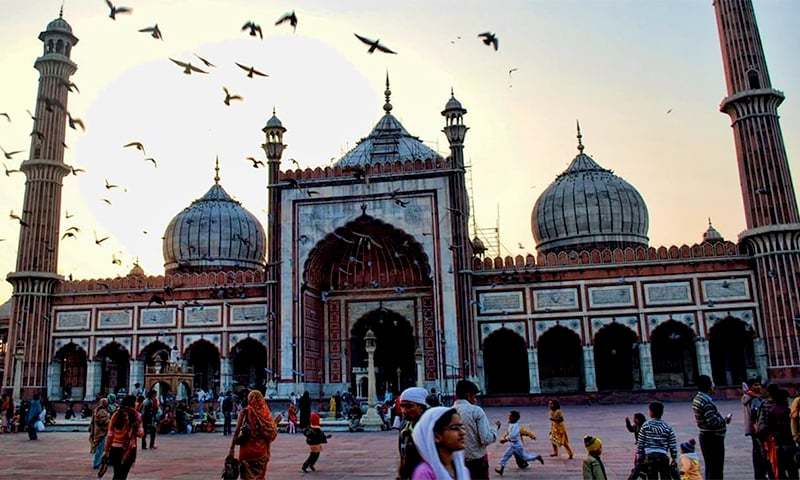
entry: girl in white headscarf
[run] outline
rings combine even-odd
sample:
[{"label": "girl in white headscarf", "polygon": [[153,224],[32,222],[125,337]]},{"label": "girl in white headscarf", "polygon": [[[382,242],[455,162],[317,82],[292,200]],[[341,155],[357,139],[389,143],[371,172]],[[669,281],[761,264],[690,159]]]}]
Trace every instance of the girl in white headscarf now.
[{"label": "girl in white headscarf", "polygon": [[412,476],[412,480],[469,480],[470,476],[464,462],[465,433],[460,417],[455,409],[444,407],[434,407],[427,410],[421,417],[415,427],[412,435],[414,443],[423,461],[415,469]]}]

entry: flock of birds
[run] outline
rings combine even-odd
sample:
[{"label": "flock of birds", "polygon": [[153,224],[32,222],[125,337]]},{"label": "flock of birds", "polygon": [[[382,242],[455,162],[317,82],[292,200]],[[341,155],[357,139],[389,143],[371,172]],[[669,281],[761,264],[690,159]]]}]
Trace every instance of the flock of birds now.
[{"label": "flock of birds", "polygon": [[[44,103],[43,113],[65,115],[69,127],[74,130],[80,129],[85,132],[86,126],[83,120],[72,115],[61,102],[56,99],[44,97],[37,100]],[[206,58],[194,53],[200,65],[193,65],[191,61],[169,58],[185,75],[200,74],[208,74],[216,65]],[[389,47],[379,39],[372,39],[354,32],[355,39],[367,46],[367,54],[380,53],[396,55],[397,51]],[[6,177],[24,173],[18,168],[10,168],[7,163],[14,160],[15,155],[22,154],[23,150],[7,150],[0,146],[3,157],[3,172]],[[134,12],[131,7],[116,5],[109,0],[104,0],[109,10],[108,17],[116,22],[118,15],[130,15]],[[154,168],[158,168],[158,163],[156,159],[147,155],[145,145],[136,139],[125,144],[122,148],[131,148],[141,152],[143,161],[151,163]],[[273,24],[277,27],[288,25],[295,32],[300,21],[294,10],[279,17]],[[263,27],[250,19],[241,26],[241,32],[246,32],[253,37],[264,38]],[[236,66],[244,72],[247,78],[269,77],[269,74],[254,66],[235,62]],[[497,51],[499,47],[498,36],[492,32],[483,32],[477,35],[483,43]],[[158,23],[138,30],[138,32],[149,34],[153,39],[164,41],[164,35]],[[223,102],[226,107],[230,107],[232,102],[245,100],[241,95],[231,92],[228,87],[223,86]],[[363,167],[356,166],[348,168],[348,172],[357,180],[369,184],[369,179]],[[72,225],[66,228],[61,236],[61,240],[75,239],[81,231],[80,227]],[[34,129],[30,134],[41,143],[45,140],[44,134],[36,128],[39,119],[28,110],[28,114],[34,122]],[[21,216],[12,210],[9,214],[10,219],[17,221],[22,229],[29,226],[25,218],[29,212],[23,211]],[[310,197],[319,193],[314,190],[304,189],[301,183],[295,180],[289,180],[290,186],[300,190]],[[104,186],[106,191],[120,190],[127,192],[125,188],[106,179]],[[398,196],[399,191],[392,194],[392,200],[398,207],[405,208],[409,203]],[[265,166],[264,162],[248,155],[245,159],[251,163],[253,168],[261,168]],[[67,91],[80,93],[78,86],[71,81],[62,81]],[[108,236],[99,237],[94,231],[94,244],[99,247],[108,240]],[[69,166],[71,176],[86,173],[85,169]],[[122,261],[116,253],[112,253],[112,264],[122,266]],[[0,111],[0,116],[10,123],[12,119],[10,113]],[[112,207],[112,200],[106,195],[99,200]],[[68,220],[76,216],[67,210],[64,216]],[[289,160],[299,169],[299,163],[294,159]],[[517,68],[512,68],[509,72],[509,79]],[[64,149],[69,147],[62,142]],[[143,234],[148,234],[147,230],[143,230]],[[0,237],[0,242],[6,241]]]}]

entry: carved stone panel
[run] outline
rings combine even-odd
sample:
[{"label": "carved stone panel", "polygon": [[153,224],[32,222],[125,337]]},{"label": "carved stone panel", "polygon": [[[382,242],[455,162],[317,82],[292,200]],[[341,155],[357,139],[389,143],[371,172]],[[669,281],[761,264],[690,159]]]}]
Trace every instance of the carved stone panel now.
[{"label": "carved stone panel", "polygon": [[112,310],[102,311],[102,310],[98,312],[98,329],[128,328],[132,328],[132,314],[131,310]]},{"label": "carved stone panel", "polygon": [[90,311],[63,311],[57,313],[56,320],[56,331],[65,330],[88,330],[90,325]]},{"label": "carved stone panel", "polygon": [[150,328],[173,327],[176,325],[176,310],[173,308],[149,308],[141,310],[140,328]]},{"label": "carved stone panel", "polygon": [[644,284],[644,290],[645,300],[648,305],[663,305],[686,304],[690,304],[692,300],[691,295],[691,287],[688,281],[682,282],[656,283]]},{"label": "carved stone panel", "polygon": [[633,285],[622,285],[620,286],[589,287],[589,301],[590,307],[615,307],[634,306]]},{"label": "carved stone panel", "polygon": [[523,291],[511,291],[507,292],[480,292],[478,295],[478,313],[483,315],[488,314],[522,313],[525,312],[523,295]]},{"label": "carved stone panel", "polygon": [[560,288],[558,289],[539,289],[533,291],[534,307],[536,311],[547,311],[574,310],[579,308],[578,297],[578,290],[575,288]]}]

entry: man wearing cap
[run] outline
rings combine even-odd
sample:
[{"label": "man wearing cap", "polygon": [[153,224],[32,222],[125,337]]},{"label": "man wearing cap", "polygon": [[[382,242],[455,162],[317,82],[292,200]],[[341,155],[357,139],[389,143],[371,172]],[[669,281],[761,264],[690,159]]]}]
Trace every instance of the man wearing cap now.
[{"label": "man wearing cap", "polygon": [[[489,465],[486,447],[497,440],[497,431],[493,429],[483,409],[476,405],[477,400],[478,388],[473,382],[466,380],[460,380],[456,385],[456,400],[453,405],[457,410],[464,426],[466,434],[464,455],[467,468],[473,480],[489,479]],[[497,429],[501,424],[497,422]]]},{"label": "man wearing cap", "polygon": [[428,407],[426,400],[428,393],[426,389],[419,387],[411,387],[403,391],[400,396],[399,406],[404,420],[399,432],[398,444],[400,456],[400,463],[397,478],[401,480],[405,480],[410,479],[415,468],[422,460],[414,444],[412,436],[413,430],[417,422]]}]

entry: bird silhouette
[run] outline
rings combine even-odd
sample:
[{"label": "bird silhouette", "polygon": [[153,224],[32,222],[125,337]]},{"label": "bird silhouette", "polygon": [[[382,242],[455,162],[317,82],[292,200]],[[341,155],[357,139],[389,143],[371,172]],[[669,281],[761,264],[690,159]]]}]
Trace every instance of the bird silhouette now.
[{"label": "bird silhouette", "polygon": [[113,4],[110,0],[106,0],[106,3],[110,10],[109,16],[112,20],[116,20],[116,14],[129,14],[133,11],[131,8],[122,6],[118,7]]},{"label": "bird silhouette", "polygon": [[85,170],[80,168],[73,167],[69,167],[72,175],[77,176],[78,173],[85,173]]},{"label": "bird silhouette", "polygon": [[198,68],[187,62],[184,62],[170,58],[169,59],[173,62],[178,65],[184,68],[183,73],[189,75],[193,72],[204,73],[202,74],[207,74],[208,72]]},{"label": "bird silhouette", "polygon": [[105,198],[101,198],[102,201],[110,206],[112,206],[112,202],[109,199]]},{"label": "bird silhouette", "polygon": [[59,83],[63,86],[67,88],[69,92],[73,92],[73,90],[77,92],[78,93],[80,93],[80,91],[75,83],[72,82],[67,80],[61,79],[59,79]]},{"label": "bird silhouette", "polygon": [[40,131],[35,129],[31,132],[30,136],[34,137],[41,142],[44,141],[45,137],[44,134]]},{"label": "bird silhouette", "polygon": [[96,245],[100,245],[104,242],[110,238],[110,237],[107,236],[102,238],[98,238],[96,232],[94,232],[94,236],[95,240],[94,241]]},{"label": "bird silhouette", "polygon": [[154,168],[156,168],[158,167],[157,163],[155,159],[151,157],[147,157],[149,158],[145,158],[144,161],[149,162],[150,162],[153,164]]},{"label": "bird silhouette", "polygon": [[67,232],[73,231],[72,232],[78,233],[80,232],[80,228],[75,226],[72,226],[66,229]]},{"label": "bird silhouette", "polygon": [[135,147],[136,149],[140,151],[145,155],[146,155],[145,149],[144,145],[140,142],[136,141],[134,141],[124,145],[123,148]]},{"label": "bird silhouette", "polygon": [[493,46],[494,50],[497,51],[499,47],[499,41],[495,33],[489,32],[485,32],[478,35],[482,40],[485,45],[489,46]]},{"label": "bird silhouette", "polygon": [[237,62],[235,62],[237,66],[244,70],[244,71],[248,72],[247,75],[248,78],[253,78],[254,76],[255,75],[264,77],[268,77],[269,75],[261,72],[257,70],[252,66],[246,66]]},{"label": "bird silhouette", "polygon": [[288,21],[292,27],[295,32],[298,22],[297,16],[296,16],[294,10],[290,13],[286,13],[275,22],[276,26],[280,25]]},{"label": "bird silhouette", "polygon": [[225,97],[224,102],[226,106],[230,106],[230,101],[235,100],[243,100],[243,97],[239,95],[235,94],[230,94],[229,89],[228,91],[227,87],[223,87],[223,89],[225,93]]},{"label": "bird silhouette", "polygon": [[162,32],[160,30],[157,23],[153,27],[149,27],[137,30],[140,32],[145,33],[150,33],[152,38],[163,40]]},{"label": "bird silhouette", "polygon": [[45,110],[52,113],[57,108],[63,111],[65,110],[63,103],[56,99],[48,97],[42,97],[41,99],[45,104]]},{"label": "bird silhouette", "polygon": [[216,67],[216,65],[215,65],[206,59],[196,54],[193,55],[200,60],[206,67]]},{"label": "bird silhouette", "polygon": [[76,126],[80,127],[82,131],[85,131],[85,127],[84,122],[80,119],[72,117],[70,113],[68,111],[67,114],[69,127],[76,131]]},{"label": "bird silhouette", "polygon": [[35,122],[38,120],[38,117],[35,116],[30,112],[31,111],[26,109],[26,111],[32,120]]},{"label": "bird silhouette", "polygon": [[112,264],[120,266],[122,265],[122,263],[121,259],[117,258],[115,254],[112,254]]},{"label": "bird silhouette", "polygon": [[3,154],[6,159],[11,160],[12,160],[13,155],[15,155],[19,153],[22,153],[22,151],[14,151],[8,152],[1,147],[0,148],[0,152],[1,150]]},{"label": "bird silhouette", "polygon": [[526,249],[525,248],[521,242],[518,242],[518,248],[522,250]]},{"label": "bird silhouette", "polygon": [[3,165],[5,173],[6,176],[10,176],[13,173],[21,173],[21,171],[17,169],[9,169],[4,162]]},{"label": "bird silhouette", "polygon": [[256,24],[251,21],[247,21],[243,26],[241,30],[245,31],[249,29],[249,35],[254,36],[258,35],[263,40],[263,34],[260,25]]},{"label": "bird silhouette", "polygon": [[4,112],[2,112],[1,114],[0,112],[0,116],[2,116],[6,117],[7,121],[10,122],[11,122],[11,118],[9,114]]},{"label": "bird silhouette", "polygon": [[28,226],[28,223],[23,220],[19,215],[15,214],[12,209],[9,215],[10,218],[18,221],[21,226],[26,227]]},{"label": "bird silhouette", "polygon": [[384,45],[380,44],[380,40],[372,40],[355,33],[353,34],[363,43],[370,46],[367,53],[372,54],[377,50],[389,54],[398,54]]},{"label": "bird silhouette", "polygon": [[61,236],[61,240],[63,240],[67,238],[76,238],[76,237],[75,233],[71,232],[66,232]]},{"label": "bird silhouette", "polygon": [[255,159],[254,157],[246,157],[246,160],[251,161],[252,163],[253,168],[257,168],[265,166],[264,162],[260,160]]},{"label": "bird silhouette", "polygon": [[300,167],[299,163],[296,159],[292,158],[291,157],[290,162],[294,165],[295,165],[297,169],[300,169]]},{"label": "bird silhouette", "polygon": [[666,114],[670,114],[672,111],[671,107],[670,110],[669,108],[666,112]]},{"label": "bird silhouette", "polygon": [[71,214],[67,211],[65,211],[65,217],[66,219],[70,219],[74,217],[74,214]]},{"label": "bird silhouette", "polygon": [[108,190],[110,190],[114,188],[119,188],[119,186],[114,184],[109,183],[109,182],[106,178],[105,181],[105,188]]}]

